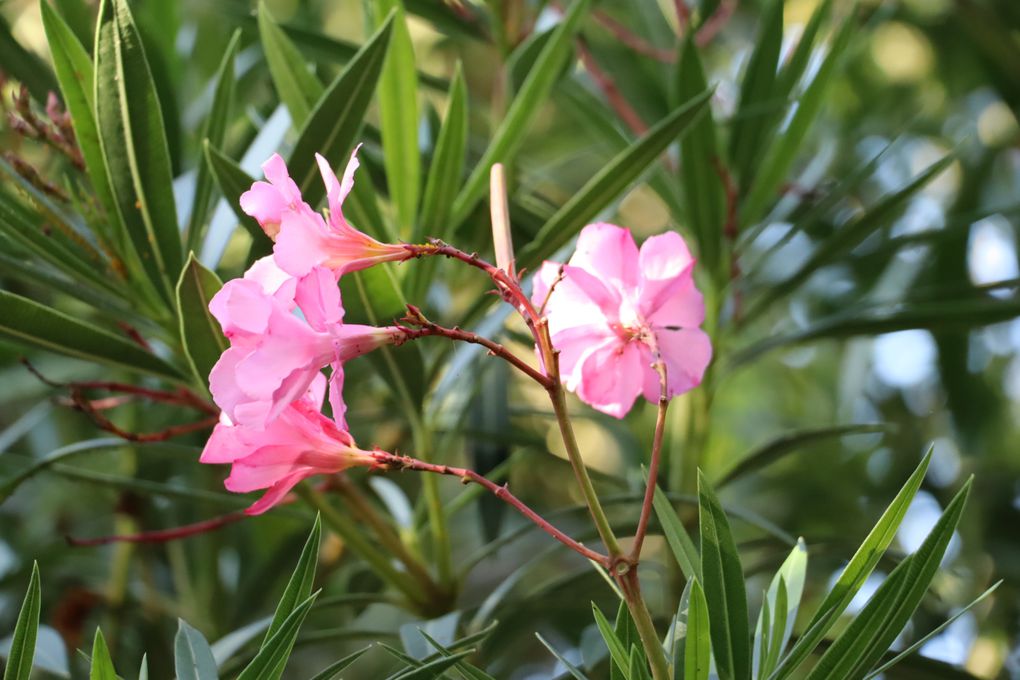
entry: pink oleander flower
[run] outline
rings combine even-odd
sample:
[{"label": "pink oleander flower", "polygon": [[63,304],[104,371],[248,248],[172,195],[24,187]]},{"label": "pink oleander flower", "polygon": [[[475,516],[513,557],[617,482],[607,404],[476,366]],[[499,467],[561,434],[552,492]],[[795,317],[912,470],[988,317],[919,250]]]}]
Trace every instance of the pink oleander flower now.
[{"label": "pink oleander flower", "polygon": [[639,393],[654,403],[660,398],[660,378],[654,367],[655,357],[652,347],[657,347],[666,367],[668,398],[690,390],[699,384],[713,353],[708,335],[699,328],[704,319],[704,302],[691,277],[694,261],[680,234],[671,232],[648,238],[639,250],[629,230],[614,225],[601,223],[587,226],[581,231],[574,254],[566,265],[546,261],[535,278],[532,300],[536,307],[544,305],[553,344],[560,353],[560,370],[566,387],[597,410],[621,419],[631,408]]},{"label": "pink oleander flower", "polygon": [[335,422],[320,412],[326,380],[322,374],[316,374],[304,395],[286,406],[277,417],[263,427],[237,424],[223,413],[203,451],[199,462],[213,464],[231,464],[231,472],[223,484],[230,492],[245,493],[266,488],[265,494],[245,511],[250,515],[259,515],[279,503],[298,482],[316,474],[333,474],[354,466],[372,466],[375,462],[374,454],[358,449],[342,421]]},{"label": "pink oleander flower", "polygon": [[239,198],[242,209],[257,220],[267,235],[275,241],[274,254],[276,262],[283,270],[296,277],[303,277],[318,265],[332,270],[336,277],[384,262],[409,260],[413,255],[404,245],[383,243],[352,227],[343,216],[342,204],[354,186],[354,173],[359,166],[355,148],[340,182],[325,159],[316,153],[316,160],[327,191],[328,221],[303,201],[298,186],[290,177],[283,159],[275,153],[262,167],[268,182],[257,182]]},{"label": "pink oleander flower", "polygon": [[279,416],[290,404],[301,396],[324,367],[332,366],[330,400],[338,423],[343,423],[342,381],[343,377],[342,363],[385,344],[400,342],[405,334],[400,328],[344,324],[340,293],[332,273],[323,268],[316,268],[300,279],[285,278],[271,261],[259,260],[243,278],[227,282],[210,302],[210,309],[231,344],[210,372],[210,390],[216,403],[233,423],[261,426]]}]

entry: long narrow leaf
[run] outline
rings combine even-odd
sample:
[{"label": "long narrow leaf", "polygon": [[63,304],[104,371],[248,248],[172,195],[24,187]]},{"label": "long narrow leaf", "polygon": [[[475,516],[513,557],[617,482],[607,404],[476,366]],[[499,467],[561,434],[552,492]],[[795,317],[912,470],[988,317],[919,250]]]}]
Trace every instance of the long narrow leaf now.
[{"label": "long narrow leaf", "polygon": [[180,335],[184,352],[198,385],[205,389],[209,374],[228,344],[219,325],[209,310],[210,299],[222,288],[222,283],[215,273],[203,266],[191,252],[177,283],[176,295]]},{"label": "long narrow leaf", "polygon": [[684,661],[683,680],[708,680],[711,664],[711,629],[709,608],[704,591],[699,582],[695,579],[692,583],[690,592],[684,655]]},{"label": "long narrow leaf", "polygon": [[174,278],[182,265],[181,241],[174,198],[171,166],[163,116],[152,75],[139,33],[125,0],[103,0],[100,6],[96,45],[95,104],[100,141],[119,215],[150,278],[168,306],[172,306]]},{"label": "long narrow leaf", "polygon": [[174,367],[130,341],[24,297],[0,289],[0,336],[30,347],[37,347],[92,362],[99,362],[117,366],[171,380],[179,380],[182,376]]},{"label": "long narrow leaf", "polygon": [[323,90],[321,82],[309,69],[307,64],[292,41],[271,16],[265,2],[259,1],[257,16],[258,27],[262,46],[273,82],[280,100],[287,108],[294,126],[300,128],[306,121]]},{"label": "long narrow leaf", "polygon": [[683,524],[664,493],[657,486],[653,498],[653,507],[669,546],[685,578],[690,581],[700,577],[700,570],[701,560],[697,548]]},{"label": "long narrow leaf", "polygon": [[41,606],[41,590],[38,563],[33,564],[28,590],[22,604],[15,626],[11,647],[7,657],[3,680],[29,680],[32,672]]},{"label": "long narrow leaf", "polygon": [[465,220],[482,196],[488,183],[491,166],[496,163],[506,163],[511,159],[522,142],[527,129],[554,85],[572,51],[574,36],[592,0],[574,0],[562,20],[546,43],[496,131],[484,153],[455,200],[452,211],[452,222],[457,226]]},{"label": "long narrow leaf", "polygon": [[281,676],[301,626],[304,620],[311,609],[318,593],[312,595],[295,607],[286,618],[270,640],[266,641],[252,660],[237,677],[237,680],[273,680]]},{"label": "long narrow leaf", "polygon": [[743,573],[728,521],[722,508],[703,474],[699,473],[698,492],[699,496],[701,539],[701,571],[706,599],[712,616],[711,627],[712,646],[720,678],[724,680],[748,680],[751,671],[748,608]]},{"label": "long narrow leaf", "polygon": [[117,675],[106,643],[100,629],[97,628],[93,642],[89,680],[119,680]]},{"label": "long narrow leaf", "polygon": [[218,676],[216,663],[208,643],[202,634],[183,620],[178,619],[178,631],[175,637],[174,646],[175,669],[177,680],[217,680]]}]

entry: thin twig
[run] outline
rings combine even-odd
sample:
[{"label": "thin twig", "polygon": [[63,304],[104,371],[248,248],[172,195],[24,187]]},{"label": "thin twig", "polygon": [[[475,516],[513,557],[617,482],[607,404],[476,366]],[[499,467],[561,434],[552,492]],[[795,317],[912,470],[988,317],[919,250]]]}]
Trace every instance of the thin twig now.
[{"label": "thin twig", "polygon": [[579,56],[585,68],[589,73],[593,80],[617,115],[635,134],[641,135],[647,131],[648,126],[620,92],[613,80],[601,68],[583,39],[578,38],[577,43]]},{"label": "thin twig", "polygon": [[737,4],[736,0],[722,0],[713,14],[704,21],[699,29],[695,38],[696,45],[700,48],[708,46],[721,31],[729,21],[733,15]]},{"label": "thin twig", "polygon": [[649,465],[647,484],[645,494],[630,556],[630,560],[636,565],[638,562],[651,515],[661,457],[669,398],[666,366],[653,335],[649,334],[647,341],[651,344],[655,358],[654,367],[659,376],[660,388],[657,417]]},{"label": "thin twig", "polygon": [[82,539],[66,536],[65,539],[69,545],[76,547],[87,547],[103,545],[114,543],[163,543],[213,531],[248,517],[244,511],[236,511],[221,516],[169,529],[148,531],[133,534],[111,535],[87,539]]},{"label": "thin twig", "polygon": [[506,502],[548,534],[570,549],[608,569],[612,563],[608,556],[590,549],[559,530],[511,493],[506,484],[500,485],[472,470],[443,465],[429,463],[407,456],[400,456],[376,450],[373,454],[376,460],[376,468],[384,470],[408,470],[460,477],[462,483],[476,483],[490,491],[498,498]]}]

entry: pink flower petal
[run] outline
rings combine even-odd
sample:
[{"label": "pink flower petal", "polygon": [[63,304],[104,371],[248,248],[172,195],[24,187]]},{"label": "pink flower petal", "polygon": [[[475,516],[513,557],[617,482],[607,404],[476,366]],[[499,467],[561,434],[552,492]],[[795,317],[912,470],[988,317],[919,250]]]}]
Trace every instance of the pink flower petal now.
[{"label": "pink flower petal", "polygon": [[639,283],[639,251],[629,230],[607,223],[595,223],[585,227],[579,235],[574,255],[570,259],[569,264],[584,270],[615,287],[619,292],[636,288]]},{"label": "pink flower petal", "polygon": [[[710,339],[706,333],[699,329],[682,329],[677,331],[657,330],[656,335],[662,357],[666,362],[668,393],[669,398],[685,393],[696,387],[701,383],[704,373],[712,358],[712,348]],[[646,377],[643,391],[645,398],[654,403],[658,401],[660,393],[660,386],[657,374],[651,370],[652,377]]]},{"label": "pink flower petal", "polygon": [[642,364],[642,352],[640,344],[636,342],[622,343],[615,339],[609,339],[598,345],[580,359],[582,378],[577,390],[577,396],[597,410],[617,418],[622,418],[631,408],[635,400],[642,390],[644,373],[647,369]]}]

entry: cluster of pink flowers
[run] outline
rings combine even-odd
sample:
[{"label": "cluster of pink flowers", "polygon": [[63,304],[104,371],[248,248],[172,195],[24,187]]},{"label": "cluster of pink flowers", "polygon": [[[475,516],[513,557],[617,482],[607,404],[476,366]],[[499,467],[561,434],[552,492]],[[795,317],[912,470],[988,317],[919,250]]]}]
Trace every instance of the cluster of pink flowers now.
[{"label": "cluster of pink flowers", "polygon": [[[267,491],[247,512],[258,515],[282,500],[298,482],[313,475],[335,473],[354,466],[373,466],[373,453],[358,448],[346,427],[343,393],[343,363],[384,345],[404,342],[407,328],[344,324],[338,277],[386,261],[402,261],[427,253],[427,247],[382,243],[349,225],[343,216],[342,203],[353,187],[357,148],[339,181],[323,157],[316,156],[327,191],[328,212],[323,216],[306,203],[278,154],[262,165],[267,182],[256,182],[241,198],[242,209],[257,220],[274,244],[273,254],[254,263],[242,278],[228,281],[209,304],[230,344],[210,374],[210,389],[222,416],[202,454],[201,462],[233,465],[225,486],[233,492]],[[671,232],[647,240],[639,251],[629,230],[607,224],[593,224],[582,230],[575,253],[567,264],[546,262],[536,276],[532,302],[545,316],[566,388],[598,410],[619,418],[627,413],[640,393],[653,402],[661,397],[659,361],[665,366],[667,399],[698,386],[712,354],[709,339],[701,329],[705,306],[692,278],[693,259],[679,234]],[[329,370],[328,395],[332,418],[321,412],[327,388],[325,369]]]}]

